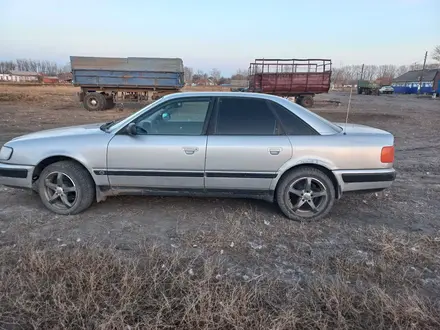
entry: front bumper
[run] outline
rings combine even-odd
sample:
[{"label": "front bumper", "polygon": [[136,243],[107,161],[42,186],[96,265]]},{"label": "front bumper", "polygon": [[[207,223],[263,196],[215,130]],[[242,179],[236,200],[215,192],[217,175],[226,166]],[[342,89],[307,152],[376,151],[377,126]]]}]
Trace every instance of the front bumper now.
[{"label": "front bumper", "polygon": [[379,190],[389,188],[393,183],[396,177],[396,171],[393,169],[378,169],[374,170],[337,170],[333,172],[341,188],[341,192],[358,191]]},{"label": "front bumper", "polygon": [[32,178],[34,166],[19,165],[15,165],[3,163],[0,163],[0,185],[23,188],[32,188]]}]

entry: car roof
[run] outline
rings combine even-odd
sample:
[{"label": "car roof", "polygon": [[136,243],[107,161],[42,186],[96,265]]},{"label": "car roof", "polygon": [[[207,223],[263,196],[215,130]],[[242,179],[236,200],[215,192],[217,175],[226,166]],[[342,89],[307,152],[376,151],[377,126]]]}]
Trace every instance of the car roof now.
[{"label": "car roof", "polygon": [[[166,95],[161,98],[162,102],[185,97],[224,97],[247,98],[253,98],[271,100],[286,107],[310,125],[320,133],[324,135],[337,133],[341,130],[340,127],[332,123],[324,118],[297,104],[279,96],[261,93],[243,92],[225,92],[215,91],[193,92],[182,91]],[[150,106],[155,106],[155,102],[141,110],[141,112],[137,112],[128,117],[124,120],[114,126],[116,131],[126,124],[126,121],[130,121],[137,116],[141,115],[144,111],[148,111]]]},{"label": "car roof", "polygon": [[194,92],[190,92],[185,91],[166,95],[164,98],[169,99],[184,97],[241,97],[247,97],[264,99],[275,100],[280,99],[281,97],[268,94],[261,93],[243,92],[230,92],[212,91]]}]

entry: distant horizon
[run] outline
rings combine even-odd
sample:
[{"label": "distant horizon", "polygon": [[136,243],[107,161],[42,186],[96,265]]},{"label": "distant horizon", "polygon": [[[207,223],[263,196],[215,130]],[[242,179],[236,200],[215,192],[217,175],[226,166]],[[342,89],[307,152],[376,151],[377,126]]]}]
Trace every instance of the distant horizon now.
[{"label": "distant horizon", "polygon": [[[423,63],[423,59],[417,63],[398,64],[388,63],[377,64],[357,63],[338,66],[332,61],[332,69],[340,69],[345,67],[349,67],[360,66],[365,65],[365,67],[374,66],[378,67],[383,66],[393,65],[397,67],[406,66],[410,71],[412,66],[417,64],[417,68],[412,69],[413,70],[420,70]],[[186,64],[184,59],[182,59],[184,66],[193,69],[193,73],[196,74],[198,70],[200,70],[209,75],[210,71],[213,69],[219,69],[222,75],[226,78],[230,77],[237,73],[238,70],[248,70],[249,64],[245,67],[238,68],[232,71],[228,74],[217,67],[213,66],[207,69],[203,69],[198,67],[190,66]],[[70,56],[68,61],[55,61],[46,59],[30,58],[21,57],[10,59],[5,59],[0,57],[0,62],[9,61],[23,60],[44,61],[48,61],[56,64],[60,68],[65,66],[70,65]],[[426,70],[433,69],[434,65],[440,68],[440,62],[432,61],[427,60],[426,64],[427,68]],[[117,57],[115,56],[99,56],[102,57]],[[127,56],[130,57],[140,57],[138,56]]]}]

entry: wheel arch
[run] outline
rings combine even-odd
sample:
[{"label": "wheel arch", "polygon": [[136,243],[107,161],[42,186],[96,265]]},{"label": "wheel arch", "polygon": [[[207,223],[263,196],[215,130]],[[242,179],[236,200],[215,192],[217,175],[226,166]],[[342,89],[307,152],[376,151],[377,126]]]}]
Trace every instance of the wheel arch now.
[{"label": "wheel arch", "polygon": [[62,161],[71,161],[76,163],[83,167],[89,173],[92,178],[93,182],[96,184],[92,171],[79,160],[71,156],[63,155],[55,155],[51,156],[48,156],[40,160],[34,168],[32,176],[32,181],[33,185],[36,181],[38,181],[40,175],[44,169],[45,168],[50,165],[57,162]]},{"label": "wheel arch", "polygon": [[320,170],[328,176],[333,184],[335,191],[335,195],[338,200],[342,195],[342,192],[341,187],[335,175],[332,170],[331,170],[327,167],[321,164],[311,163],[302,163],[300,164],[294,165],[287,168],[282,173],[276,180],[275,185],[274,194],[276,197],[277,188],[278,190],[279,185],[283,178],[293,171],[298,169],[301,168],[309,167],[314,168]]}]

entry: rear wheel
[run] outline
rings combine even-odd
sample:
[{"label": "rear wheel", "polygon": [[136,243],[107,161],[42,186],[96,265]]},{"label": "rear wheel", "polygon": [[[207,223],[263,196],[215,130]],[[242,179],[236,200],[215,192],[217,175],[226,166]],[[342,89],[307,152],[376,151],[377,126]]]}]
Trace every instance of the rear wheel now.
[{"label": "rear wheel", "polygon": [[307,95],[303,97],[302,96],[300,103],[303,107],[310,108],[314,105],[314,101],[313,96]]},{"label": "rear wheel", "polygon": [[315,168],[309,167],[303,167],[292,171],[284,177],[277,187],[276,198],[278,204],[282,212],[290,219],[300,221],[311,221],[318,220],[324,217],[330,212],[335,200],[335,190],[332,182],[328,176],[323,172]]},{"label": "rear wheel", "polygon": [[47,166],[41,173],[38,184],[38,191],[43,204],[52,212],[63,215],[71,215],[80,213],[89,207],[93,203],[95,196],[95,188],[93,180],[87,170],[77,163],[70,161],[60,161]]},{"label": "rear wheel", "polygon": [[94,92],[92,93],[86,94],[83,101],[84,107],[89,111],[100,111],[105,109],[106,105],[106,100],[105,96],[99,93]]}]

